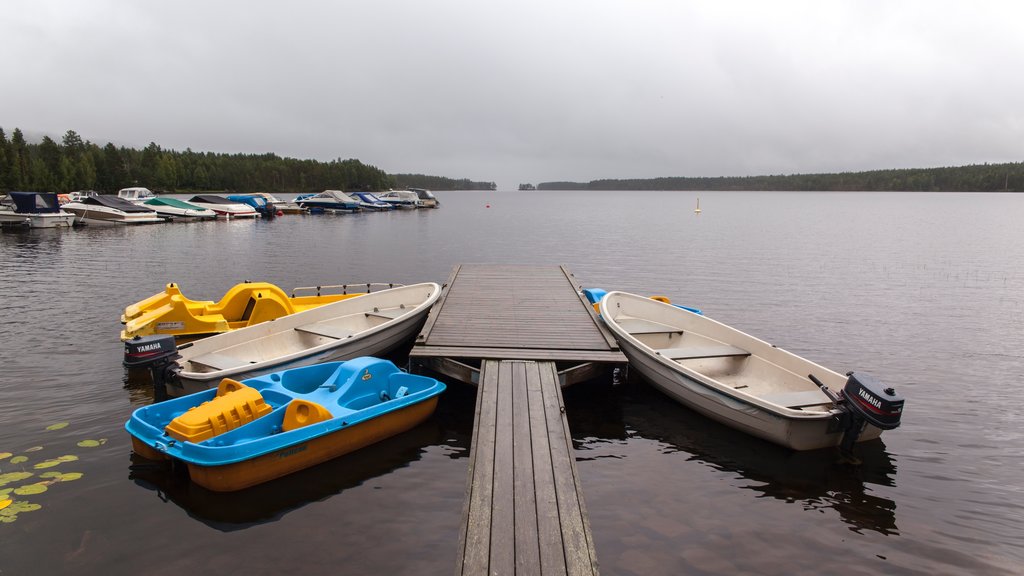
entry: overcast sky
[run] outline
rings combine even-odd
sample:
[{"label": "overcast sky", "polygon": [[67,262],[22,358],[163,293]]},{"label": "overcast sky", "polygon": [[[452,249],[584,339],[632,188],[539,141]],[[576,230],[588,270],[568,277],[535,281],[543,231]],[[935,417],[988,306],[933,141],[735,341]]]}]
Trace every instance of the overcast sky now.
[{"label": "overcast sky", "polygon": [[355,158],[391,173],[412,172],[497,182],[501,190],[526,182],[672,176],[732,176],[938,166],[1024,161],[1024,1],[869,1],[506,0],[186,1],[11,0],[0,3],[0,77],[0,128],[59,138],[70,128],[91,142],[143,147],[152,141],[167,149],[259,153],[324,160]]}]

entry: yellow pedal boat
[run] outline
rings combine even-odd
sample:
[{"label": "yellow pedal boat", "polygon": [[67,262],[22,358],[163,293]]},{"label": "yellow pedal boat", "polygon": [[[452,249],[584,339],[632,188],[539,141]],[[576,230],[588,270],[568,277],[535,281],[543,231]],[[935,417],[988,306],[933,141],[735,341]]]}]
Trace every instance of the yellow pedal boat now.
[{"label": "yellow pedal boat", "polygon": [[163,291],[126,307],[121,317],[124,328],[119,336],[123,342],[134,337],[158,334],[174,335],[178,343],[261,323],[327,304],[362,295],[376,287],[387,288],[400,285],[382,283],[320,286],[295,288],[290,295],[272,283],[247,281],[235,285],[217,302],[191,300],[183,296],[177,284],[169,283]]}]

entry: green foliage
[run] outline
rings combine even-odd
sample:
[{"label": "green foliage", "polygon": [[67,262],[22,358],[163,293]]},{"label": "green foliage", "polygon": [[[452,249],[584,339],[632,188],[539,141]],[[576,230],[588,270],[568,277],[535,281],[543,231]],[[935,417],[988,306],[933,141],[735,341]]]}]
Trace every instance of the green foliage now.
[{"label": "green foliage", "polygon": [[1004,163],[921,169],[884,170],[830,174],[811,174],[698,178],[675,177],[625,180],[597,180],[586,183],[568,182],[546,182],[538,185],[539,190],[669,190],[692,191],[916,191],[935,192],[952,191],[985,192],[1024,192],[1024,163]]},{"label": "green foliage", "polygon": [[40,144],[27,144],[20,129],[14,129],[9,143],[0,129],[0,191],[27,190],[66,192],[89,189],[110,193],[129,186],[146,186],[164,192],[207,190],[221,190],[245,193],[258,191],[292,193],[337,189],[353,191],[377,191],[410,186],[438,189],[494,189],[494,184],[419,175],[405,175],[409,183],[398,184],[399,178],[354,159],[339,159],[326,162],[285,158],[272,154],[224,154],[167,150],[152,142],[141,150],[107,144],[101,147],[83,139],[73,130],[67,131],[59,144],[46,135]]},{"label": "green foliage", "polygon": [[493,182],[476,182],[465,179],[454,179],[436,176],[431,176],[419,174],[397,174],[393,176],[396,188],[424,188],[436,190],[495,190],[497,185]]}]

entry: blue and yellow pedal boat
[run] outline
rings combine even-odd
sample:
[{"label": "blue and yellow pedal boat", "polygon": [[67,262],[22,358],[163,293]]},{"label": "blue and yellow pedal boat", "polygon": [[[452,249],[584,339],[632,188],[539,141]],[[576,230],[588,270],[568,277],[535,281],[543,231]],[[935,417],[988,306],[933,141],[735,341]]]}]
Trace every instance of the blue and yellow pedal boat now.
[{"label": "blue and yellow pedal boat", "polygon": [[332,362],[271,373],[239,382],[225,378],[216,388],[137,409],[126,424],[136,454],[152,460],[173,459],[187,464],[192,481],[208,489],[223,492],[239,490],[310,467],[380,441],[415,427],[431,415],[446,385],[432,378],[404,373],[391,362],[368,356],[342,362]]}]

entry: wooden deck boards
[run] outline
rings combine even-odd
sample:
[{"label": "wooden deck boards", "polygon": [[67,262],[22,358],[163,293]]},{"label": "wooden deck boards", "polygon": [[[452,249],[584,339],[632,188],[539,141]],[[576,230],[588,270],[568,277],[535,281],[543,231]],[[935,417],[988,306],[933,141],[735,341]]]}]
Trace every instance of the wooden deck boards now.
[{"label": "wooden deck boards", "polygon": [[469,488],[456,573],[470,575],[553,574],[590,575],[598,573],[596,556],[575,464],[556,369],[554,363],[511,360],[486,360],[483,365],[476,407],[476,419],[469,472]]},{"label": "wooden deck boards", "polygon": [[575,360],[616,363],[625,361],[614,339],[597,317],[568,270],[562,267],[460,265],[454,269],[441,299],[431,312],[410,355],[416,357],[463,357],[509,359]]}]

